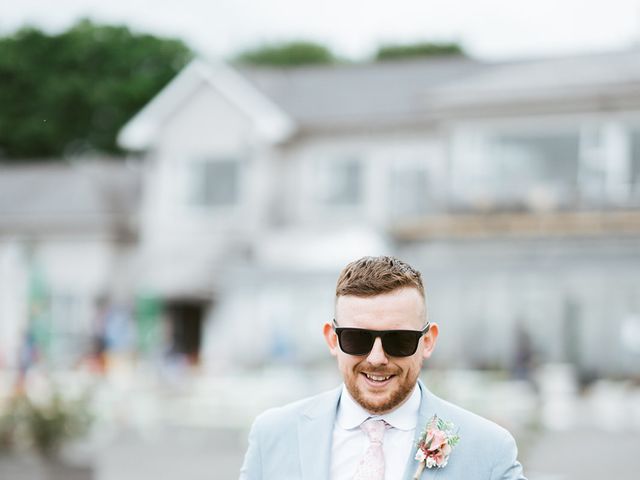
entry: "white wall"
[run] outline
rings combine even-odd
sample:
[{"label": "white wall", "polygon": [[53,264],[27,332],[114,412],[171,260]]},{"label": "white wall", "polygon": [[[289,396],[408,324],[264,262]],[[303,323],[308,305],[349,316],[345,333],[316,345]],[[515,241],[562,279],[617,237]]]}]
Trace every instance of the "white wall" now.
[{"label": "white wall", "polygon": [[[434,194],[437,198],[447,174],[447,162],[444,139],[436,131],[417,131],[404,133],[358,134],[348,134],[307,138],[287,149],[283,160],[288,167],[286,180],[287,216],[292,223],[304,226],[320,223],[329,227],[344,224],[361,224],[378,228],[387,225],[392,219],[390,180],[392,169],[400,167],[423,166],[433,181],[435,192],[422,192],[426,195]],[[324,163],[352,158],[359,159],[362,164],[362,203],[356,206],[340,207],[323,205],[318,199],[319,187],[318,174]]]},{"label": "white wall", "polygon": [[[160,284],[143,280],[149,287],[169,291],[173,289],[208,288],[204,283],[214,274],[210,271],[231,252],[243,251],[249,239],[255,236],[264,224],[270,205],[265,199],[269,188],[271,149],[257,140],[252,123],[248,117],[210,85],[204,84],[176,111],[163,127],[158,142],[149,154],[141,214],[141,247],[140,264],[145,278],[156,276],[152,270],[162,263],[166,268],[158,274],[168,278]],[[189,188],[190,162],[209,158],[236,158],[239,164],[239,201],[233,206],[199,206],[189,202]],[[174,282],[168,277],[176,277]]]},{"label": "white wall", "polygon": [[[200,210],[187,205],[188,162],[202,158],[226,156],[242,158],[243,172],[245,178],[254,153],[252,126],[249,119],[210,86],[203,85],[175,113],[166,123],[161,130],[158,141],[149,156],[151,169],[145,186],[143,228],[170,235],[178,230],[182,233],[219,230],[225,226],[234,225],[234,216],[248,207],[242,204],[236,209]],[[242,182],[240,192],[245,193],[247,186]]]}]

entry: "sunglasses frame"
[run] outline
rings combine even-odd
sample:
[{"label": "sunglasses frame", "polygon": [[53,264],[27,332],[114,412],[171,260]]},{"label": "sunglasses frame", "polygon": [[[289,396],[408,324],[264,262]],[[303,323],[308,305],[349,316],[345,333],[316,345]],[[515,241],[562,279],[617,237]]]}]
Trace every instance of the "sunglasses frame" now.
[{"label": "sunglasses frame", "polygon": [[[339,327],[334,317],[332,324],[333,329],[337,336],[340,349],[346,354],[356,356],[364,356],[369,354],[374,347],[376,338],[380,337],[383,349],[387,355],[397,357],[407,357],[415,354],[420,340],[428,331],[430,327],[430,322],[427,322],[425,326],[420,330],[405,330],[401,329],[389,330],[375,330],[351,327]],[[387,351],[384,347],[385,340],[384,339],[388,334],[397,333],[397,332],[410,333],[415,334],[415,348],[412,353],[405,355],[393,355],[387,352]],[[342,346],[342,339],[341,334],[346,331],[352,331],[365,332],[373,336],[373,341],[369,350],[363,353],[350,353],[345,351]]]}]

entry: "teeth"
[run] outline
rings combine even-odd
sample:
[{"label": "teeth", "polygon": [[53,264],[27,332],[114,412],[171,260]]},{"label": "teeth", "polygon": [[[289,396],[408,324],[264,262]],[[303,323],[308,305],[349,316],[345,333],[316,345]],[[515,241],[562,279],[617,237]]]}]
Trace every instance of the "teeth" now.
[{"label": "teeth", "polygon": [[367,377],[368,378],[375,381],[384,381],[390,378],[390,376],[379,376],[367,374],[365,374]]}]

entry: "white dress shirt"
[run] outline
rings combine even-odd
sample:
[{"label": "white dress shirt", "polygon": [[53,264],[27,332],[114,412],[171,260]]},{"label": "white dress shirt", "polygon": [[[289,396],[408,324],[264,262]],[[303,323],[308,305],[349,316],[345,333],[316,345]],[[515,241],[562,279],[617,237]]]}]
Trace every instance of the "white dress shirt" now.
[{"label": "white dress shirt", "polygon": [[355,474],[358,464],[369,444],[367,436],[360,428],[360,424],[369,418],[382,419],[391,426],[386,430],[383,440],[383,447],[385,462],[385,480],[396,480],[402,477],[409,457],[413,450],[416,425],[420,406],[420,391],[416,386],[408,399],[401,406],[389,413],[378,416],[372,415],[362,408],[352,397],[343,385],[333,432],[330,474],[331,480],[351,480]]}]

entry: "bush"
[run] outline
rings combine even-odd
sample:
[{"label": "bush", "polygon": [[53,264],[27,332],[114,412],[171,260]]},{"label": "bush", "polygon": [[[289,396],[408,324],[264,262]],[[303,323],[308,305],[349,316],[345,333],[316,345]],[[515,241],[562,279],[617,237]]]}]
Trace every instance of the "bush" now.
[{"label": "bush", "polygon": [[318,64],[328,64],[335,63],[336,59],[330,50],[323,46],[312,42],[299,41],[275,45],[269,45],[260,47],[242,52],[235,57],[235,61],[239,63],[250,64],[264,66],[291,67]]},{"label": "bush", "polygon": [[51,457],[56,455],[64,442],[82,435],[86,433],[91,422],[91,418],[88,408],[88,399],[84,397],[78,400],[70,401],[65,401],[58,393],[54,393],[47,401],[36,403],[25,394],[18,394],[9,401],[4,413],[0,417],[0,449],[7,450],[26,448],[32,448],[43,456]]},{"label": "bush", "polygon": [[402,45],[385,45],[380,47],[377,52],[375,58],[378,61],[392,60],[408,58],[425,57],[435,57],[457,55],[465,55],[461,46],[455,43],[433,43],[425,42],[421,43]]}]

